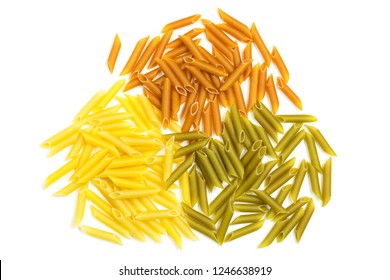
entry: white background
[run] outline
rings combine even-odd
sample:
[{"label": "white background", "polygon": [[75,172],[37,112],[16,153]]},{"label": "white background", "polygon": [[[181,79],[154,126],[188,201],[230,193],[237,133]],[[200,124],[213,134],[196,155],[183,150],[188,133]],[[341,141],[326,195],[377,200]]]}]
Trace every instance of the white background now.
[{"label": "white background", "polygon": [[[177,266],[210,269],[214,266],[272,266],[274,272],[266,279],[390,279],[388,267],[389,237],[389,141],[388,125],[389,113],[389,19],[386,1],[326,1],[322,3],[311,1],[166,1],[62,1],[0,1],[0,87],[1,121],[0,240],[3,279],[125,279],[117,274],[122,266],[165,267]],[[69,124],[82,105],[97,91],[109,87],[117,78],[117,70],[111,77],[106,66],[106,59],[115,34],[119,34],[122,40],[121,67],[137,40],[147,35],[157,35],[164,24],[184,16],[199,13],[204,17],[219,22],[217,6],[248,24],[254,21],[268,46],[277,45],[290,71],[290,84],[303,100],[304,112],[316,115],[319,119],[318,126],[333,145],[339,157],[333,159],[333,197],[326,209],[319,206],[299,245],[291,237],[280,244],[274,244],[264,249],[256,249],[261,239],[254,234],[221,247],[203,237],[197,242],[184,240],[184,249],[179,251],[167,237],[162,244],[130,241],[121,247],[91,238],[71,227],[76,196],[56,198],[50,196],[61,185],[42,191],[44,178],[62,163],[63,154],[50,160],[38,145],[47,137]]]}]

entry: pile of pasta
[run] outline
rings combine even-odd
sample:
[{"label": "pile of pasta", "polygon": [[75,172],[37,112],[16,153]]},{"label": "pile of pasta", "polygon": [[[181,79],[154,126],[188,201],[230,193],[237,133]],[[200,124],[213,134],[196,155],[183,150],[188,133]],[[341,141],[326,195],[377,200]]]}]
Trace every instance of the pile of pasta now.
[{"label": "pile of pasta", "polygon": [[[254,23],[250,28],[223,11],[217,10],[224,23],[217,24],[202,18],[203,27],[197,27],[172,40],[173,33],[200,20],[201,15],[195,15],[169,23],[162,29],[163,35],[149,40],[149,36],[138,41],[120,75],[127,77],[117,81],[109,90],[96,93],[79,112],[70,126],[44,141],[42,147],[49,148],[49,157],[70,147],[65,164],[47,177],[45,189],[67,174],[69,183],[53,195],[64,196],[77,192],[77,198],[74,225],[89,235],[116,243],[122,244],[121,237],[145,241],[145,236],[161,243],[163,234],[168,234],[178,247],[182,248],[182,236],[195,241],[194,229],[220,244],[259,230],[267,219],[275,224],[258,247],[266,247],[276,239],[280,243],[295,227],[295,238],[299,241],[314,211],[313,198],[300,196],[304,178],[308,176],[312,193],[326,205],[331,198],[331,156],[322,166],[317,149],[318,145],[327,155],[335,156],[334,151],[318,129],[307,124],[317,120],[314,116],[302,114],[276,115],[279,107],[278,89],[298,108],[302,110],[301,100],[288,85],[289,73],[276,47],[269,52]],[[113,72],[121,47],[121,42],[117,34],[108,59],[108,69]],[[309,160],[301,160],[295,168],[296,159],[292,155],[297,146],[304,141],[309,153]],[[84,225],[87,204],[93,217],[107,228],[105,229]],[[252,56],[252,44],[257,48],[264,62],[254,63]],[[201,45],[202,34],[211,44],[211,52]],[[143,89],[143,95],[124,93],[139,86]],[[280,75],[274,80],[269,68],[273,64]],[[271,105],[270,111],[262,101],[267,94]],[[246,95],[241,86],[247,82],[249,91]],[[245,44],[242,54],[238,46]]]}]

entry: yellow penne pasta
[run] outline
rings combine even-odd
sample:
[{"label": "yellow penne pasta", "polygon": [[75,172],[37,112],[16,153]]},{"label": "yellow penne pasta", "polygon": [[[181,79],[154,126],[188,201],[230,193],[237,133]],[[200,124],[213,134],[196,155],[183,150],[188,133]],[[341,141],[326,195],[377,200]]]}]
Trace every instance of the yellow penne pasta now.
[{"label": "yellow penne pasta", "polygon": [[97,92],[84,106],[76,115],[74,119],[74,122],[79,122],[83,120],[89,114],[90,114],[100,101],[103,96],[104,96],[106,92],[105,90],[100,90],[102,91]]},{"label": "yellow penne pasta", "polygon": [[161,210],[145,212],[139,213],[135,218],[138,220],[143,221],[147,220],[164,219],[168,219],[176,217],[178,217],[180,214],[179,210],[175,209],[170,209],[168,210]]},{"label": "yellow penne pasta", "polygon": [[42,148],[52,148],[62,142],[64,142],[68,143],[68,139],[73,137],[73,138],[77,137],[77,134],[81,127],[81,123],[76,123],[66,128],[43,142],[41,145]]},{"label": "yellow penne pasta", "polygon": [[89,235],[97,238],[115,243],[122,245],[122,242],[120,238],[116,235],[112,233],[87,226],[79,226],[80,230]]},{"label": "yellow penne pasta", "polygon": [[97,105],[96,107],[99,109],[102,109],[106,107],[109,103],[116,95],[121,89],[124,86],[125,80],[119,80],[109,89],[101,99]]},{"label": "yellow penne pasta", "polygon": [[46,188],[48,187],[60,178],[67,174],[68,173],[72,170],[76,168],[78,161],[77,157],[76,159],[71,160],[67,163],[55,171],[47,177],[44,184],[44,188]]}]

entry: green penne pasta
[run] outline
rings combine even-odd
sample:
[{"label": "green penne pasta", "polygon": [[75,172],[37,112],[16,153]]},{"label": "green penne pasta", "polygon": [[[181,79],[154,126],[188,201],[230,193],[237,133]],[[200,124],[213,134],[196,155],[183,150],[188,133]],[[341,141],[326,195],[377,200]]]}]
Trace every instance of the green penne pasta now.
[{"label": "green penne pasta", "polygon": [[254,223],[259,221],[264,217],[265,213],[266,212],[262,212],[260,213],[244,215],[241,215],[239,216],[230,223],[233,225],[245,223]]},{"label": "green penne pasta", "polygon": [[309,125],[305,125],[305,126],[310,132],[314,137],[316,141],[325,153],[327,153],[332,156],[336,156],[336,154],[320,131],[316,128]]},{"label": "green penne pasta", "polygon": [[258,196],[251,194],[244,194],[240,196],[236,198],[235,197],[235,202],[241,202],[250,203],[259,204],[263,204],[263,202]]},{"label": "green penne pasta", "polygon": [[227,183],[229,182],[229,178],[228,177],[227,172],[222,162],[221,163],[215,152],[210,149],[203,149],[203,150],[206,154],[209,160],[218,176],[221,182],[222,181]]},{"label": "green penne pasta", "polygon": [[277,154],[276,154],[272,144],[271,143],[266,132],[262,127],[258,126],[254,126],[255,129],[259,136],[259,137],[262,141],[263,145],[267,147],[266,154],[274,158],[278,158]]},{"label": "green penne pasta", "polygon": [[[245,148],[248,150],[250,149],[254,141],[252,139],[249,134],[249,133],[244,125],[243,125],[242,125],[244,132],[245,135],[243,145],[244,143]],[[240,120],[242,124],[243,124],[243,118],[244,117],[240,116]]]},{"label": "green penne pasta", "polygon": [[[275,199],[278,204],[283,205],[283,203],[287,197],[291,189],[292,185],[293,184],[290,184],[283,186]],[[268,219],[272,219],[277,213],[273,210],[271,209],[267,214],[266,218]]]},{"label": "green penne pasta", "polygon": [[249,176],[258,165],[261,162],[262,158],[259,153],[256,153],[254,157],[253,156],[251,160],[245,167],[245,171],[244,178],[248,176]]},{"label": "green penne pasta", "polygon": [[321,192],[320,187],[319,181],[318,174],[317,170],[309,163],[308,164],[308,172],[310,180],[311,189],[314,194],[320,199],[322,200]]},{"label": "green penne pasta", "polygon": [[299,222],[302,218],[304,214],[304,212],[303,208],[300,208],[288,221],[287,223],[278,235],[277,238],[277,242],[279,243],[283,241],[294,228]]},{"label": "green penne pasta", "polygon": [[270,135],[275,142],[278,142],[277,130],[273,127],[263,115],[254,107],[255,108],[253,111],[254,117],[259,124],[264,128],[268,135]]},{"label": "green penne pasta", "polygon": [[217,228],[216,239],[221,246],[225,238],[226,233],[230,224],[231,220],[233,216],[234,211],[233,206],[233,199],[231,198],[228,202],[225,211],[218,229]]},{"label": "green penne pasta", "polygon": [[224,125],[224,129],[228,130],[225,132],[228,133],[230,137],[230,140],[233,141],[235,149],[237,154],[241,154],[242,150],[242,143],[244,140],[245,134],[243,134],[242,142],[240,142],[236,134],[235,126],[234,126],[230,111],[227,111],[225,116]]},{"label": "green penne pasta", "polygon": [[198,179],[197,172],[195,167],[194,167],[190,169],[189,174],[190,195],[191,206],[194,207],[198,201],[199,200],[198,185]]},{"label": "green penne pasta", "polygon": [[266,165],[259,163],[255,170],[240,182],[239,186],[236,191],[235,196],[236,197],[238,197],[242,195],[246,192],[253,187],[257,188],[259,187],[266,176],[264,173],[265,172]]},{"label": "green penne pasta", "polygon": [[207,194],[207,188],[206,183],[204,179],[201,174],[202,173],[197,172],[197,178],[198,188],[197,192],[199,197],[199,207],[205,215],[209,216],[209,206]]},{"label": "green penne pasta", "polygon": [[294,123],[291,127],[285,134],[281,140],[279,141],[275,147],[275,151],[278,152],[280,152],[285,149],[285,148],[292,140],[301,128],[302,127],[302,123]]},{"label": "green penne pasta", "polygon": [[254,142],[251,147],[245,154],[241,159],[241,161],[245,167],[249,163],[253,157],[262,146],[262,140],[258,140]]},{"label": "green penne pasta", "polygon": [[238,229],[231,232],[227,234],[224,241],[226,242],[231,241],[238,238],[249,234],[254,232],[258,230],[263,226],[264,222],[264,220],[260,220],[260,221],[253,223]]},{"label": "green penne pasta", "polygon": [[270,206],[270,208],[278,213],[284,213],[288,212],[284,209],[282,205],[278,204],[275,199],[270,196],[267,192],[260,190],[254,190],[255,194],[266,204],[269,206]]},{"label": "green penne pasta", "polygon": [[236,104],[233,104],[230,111],[231,111],[231,116],[238,141],[240,142],[238,143],[243,143],[244,141],[245,135],[243,127],[241,121],[240,114],[238,108]]},{"label": "green penne pasta", "polygon": [[299,199],[298,199],[296,203],[292,203],[291,205],[286,208],[287,213],[280,213],[276,215],[273,219],[276,222],[287,219],[288,217],[294,213],[299,209],[312,200],[308,197],[303,197]]},{"label": "green penne pasta", "polygon": [[233,209],[239,212],[262,212],[266,213],[269,209],[268,207],[264,205],[252,204],[234,204]]},{"label": "green penne pasta", "polygon": [[304,130],[300,130],[302,131],[298,132],[291,142],[287,145],[283,151],[282,151],[279,156],[281,164],[282,163],[287,159],[292,152],[304,138],[305,136],[305,132]]},{"label": "green penne pasta", "polygon": [[295,162],[295,157],[287,161],[281,165],[272,172],[271,172],[267,178],[266,177],[265,184],[266,186],[270,184],[284,174],[294,166]]},{"label": "green penne pasta", "polygon": [[206,133],[198,131],[193,131],[189,132],[174,133],[168,134],[163,134],[162,137],[166,140],[173,136],[175,137],[175,141],[179,141],[194,140],[198,139],[207,138],[209,137]]},{"label": "green penne pasta", "polygon": [[208,138],[183,147],[178,149],[174,154],[174,158],[177,158],[197,151],[207,146],[210,140],[209,138]]},{"label": "green penne pasta", "polygon": [[290,193],[290,197],[293,202],[296,202],[305,176],[307,171],[307,162],[304,160],[302,160],[296,175]]},{"label": "green penne pasta", "polygon": [[204,170],[201,171],[206,173],[208,178],[210,178],[211,184],[212,182],[211,188],[215,186],[222,188],[222,184],[218,177],[218,176],[213,166],[207,156],[203,151],[197,151],[196,154],[196,160],[198,164],[203,166]]},{"label": "green penne pasta", "polygon": [[172,186],[175,181],[179,179],[182,174],[191,167],[194,161],[194,154],[193,154],[189,156],[188,156],[184,162],[175,169],[165,183],[165,189],[167,189],[171,186]]},{"label": "green penne pasta", "polygon": [[280,122],[275,116],[272,112],[270,112],[264,104],[260,102],[260,103],[255,104],[254,108],[254,112],[255,110],[257,111],[272,125],[275,130],[282,134],[284,133],[284,129],[282,124]]},{"label": "green penne pasta", "polygon": [[[209,146],[209,149],[215,152],[215,154],[217,157],[220,163],[224,165],[221,155],[220,155],[215,143],[214,139],[211,139]],[[224,166],[225,170],[226,170],[225,166]]]},{"label": "green penne pasta", "polygon": [[224,147],[223,144],[218,141],[215,141],[214,143],[216,148],[218,151],[218,153],[220,156],[227,171],[228,175],[232,176],[233,177],[238,177],[238,175],[226,152]]},{"label": "green penne pasta", "polygon": [[288,222],[288,220],[284,220],[282,221],[276,222],[270,231],[259,246],[259,248],[263,248],[269,246],[275,239]]},{"label": "green penne pasta", "polygon": [[207,227],[203,224],[189,216],[185,216],[186,220],[191,228],[203,234],[213,240],[216,241],[215,234],[216,231],[211,229]]},{"label": "green penne pasta", "polygon": [[322,196],[322,206],[324,206],[330,201],[331,195],[331,172],[332,158],[329,158],[325,163],[323,167],[323,177]]},{"label": "green penne pasta", "polygon": [[217,223],[222,217],[224,213],[227,206],[227,202],[226,202],[216,210],[213,214],[212,218],[215,223]]},{"label": "green penne pasta", "polygon": [[276,115],[276,117],[279,121],[284,123],[289,122],[297,123],[316,122],[317,120],[317,118],[311,115],[301,114],[302,115],[296,114],[298,115]]},{"label": "green penne pasta", "polygon": [[320,173],[322,173],[322,170],[321,165],[316,147],[314,138],[311,134],[307,133],[305,133],[305,140],[306,144],[309,154],[310,158],[310,162],[316,170]]},{"label": "green penne pasta", "polygon": [[248,119],[242,118],[241,119],[243,124],[246,130],[250,136],[253,142],[260,139],[257,132],[256,131],[253,125]]},{"label": "green penne pasta", "polygon": [[310,220],[312,215],[313,215],[315,208],[313,200],[310,200],[307,205],[304,213],[297,226],[295,230],[296,241],[299,242]]},{"label": "green penne pasta", "polygon": [[241,154],[242,150],[242,144],[239,143],[237,139],[237,142],[233,142],[236,140],[232,138],[231,139],[231,135],[228,131],[227,127],[226,122],[223,124],[223,128],[221,134],[222,139],[224,143],[224,146],[227,142],[232,143],[233,143],[232,148],[233,149],[234,149],[237,154]]},{"label": "green penne pasta", "polygon": [[237,188],[237,179],[234,180],[220,192],[210,204],[209,208],[210,214],[212,214],[226,202],[228,201],[233,194]]},{"label": "green penne pasta", "polygon": [[213,220],[211,219],[207,216],[195,210],[183,202],[182,201],[181,205],[184,213],[188,216],[189,216],[205,226],[211,230],[215,230],[216,228]]},{"label": "green penne pasta", "polygon": [[225,145],[225,151],[228,156],[230,161],[239,177],[239,178],[243,178],[244,174],[245,171],[244,166],[240,160],[239,157],[231,147],[230,142],[226,142]]},{"label": "green penne pasta", "polygon": [[292,168],[287,172],[286,172],[277,179],[273,181],[273,182],[266,186],[265,191],[266,192],[269,194],[271,194],[281,187],[297,174],[298,169],[296,168]]}]

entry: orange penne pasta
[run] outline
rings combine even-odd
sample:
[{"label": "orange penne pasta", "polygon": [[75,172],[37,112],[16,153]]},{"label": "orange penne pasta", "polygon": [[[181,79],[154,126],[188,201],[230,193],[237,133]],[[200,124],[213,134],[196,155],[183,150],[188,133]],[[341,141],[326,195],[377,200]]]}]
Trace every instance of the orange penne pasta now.
[{"label": "orange penne pasta", "polygon": [[149,38],[149,36],[148,36],[139,40],[136,45],[132,53],[127,62],[120,75],[122,76],[123,75],[129,74],[133,69],[137,62]]},{"label": "orange penne pasta", "polygon": [[174,89],[172,89],[171,98],[172,96],[171,107],[171,118],[177,121],[178,119],[178,118],[177,114],[180,108],[180,97],[183,95],[181,95]]},{"label": "orange penne pasta", "polygon": [[256,103],[257,102],[258,94],[258,88],[259,70],[260,66],[258,62],[253,68],[250,74],[250,80],[249,95],[247,108],[247,112],[249,112]]},{"label": "orange penne pasta", "polygon": [[162,105],[161,103],[161,99],[159,98],[146,88],[143,88],[143,92],[145,97],[156,107],[161,110]]},{"label": "orange penne pasta", "polygon": [[[217,24],[217,28],[218,27],[225,32],[229,34],[236,39],[242,42],[246,43],[250,41],[252,39],[243,33],[239,30],[232,26],[227,23],[220,23],[222,24]],[[249,29],[248,30],[249,32]]]},{"label": "orange penne pasta", "polygon": [[256,26],[254,22],[252,25],[251,31],[255,45],[256,45],[268,67],[270,66],[272,60],[271,55],[268,50],[258,31]]},{"label": "orange penne pasta", "polygon": [[273,61],[280,73],[285,82],[288,83],[289,77],[289,73],[287,68],[278,51],[276,47],[274,46],[272,50],[272,59]]},{"label": "orange penne pasta", "polygon": [[140,57],[133,69],[132,73],[137,73],[137,74],[142,71],[145,66],[153,54],[158,45],[160,41],[160,36],[155,36],[157,37],[153,38],[146,48]]},{"label": "orange penne pasta", "polygon": [[137,76],[138,80],[147,88],[157,96],[161,98],[162,94],[161,89],[155,83],[148,79],[148,78],[146,75],[142,74],[139,73]]},{"label": "orange penne pasta", "polygon": [[267,80],[266,87],[266,91],[268,94],[270,101],[273,113],[276,114],[279,107],[279,102],[275,87],[273,76],[271,73]]},{"label": "orange penne pasta", "polygon": [[215,57],[228,73],[232,73],[235,69],[231,62],[231,61],[228,60],[222,53],[217,50],[217,48],[213,47],[213,52]]},{"label": "orange penne pasta", "polygon": [[155,60],[158,59],[162,58],[162,56],[170,39],[172,35],[173,31],[167,31],[162,37],[151,59],[150,63],[148,67],[149,69],[154,67],[157,65]]},{"label": "orange penne pasta", "polygon": [[[222,106],[226,108],[228,105],[228,101],[226,95],[226,91],[222,91],[224,92],[220,92],[219,96],[218,94],[218,99]],[[213,75],[212,74],[211,79],[216,88],[220,88],[221,84],[222,84],[218,76]]]},{"label": "orange penne pasta", "polygon": [[[191,38],[194,38],[202,33],[203,33],[204,29],[202,28],[195,28],[184,34],[184,35]],[[167,45],[167,48],[174,49],[172,48],[176,48],[182,45],[184,43],[179,39],[181,38],[178,38],[174,40]]]},{"label": "orange penne pasta", "polygon": [[225,81],[220,88],[221,91],[224,91],[233,86],[233,85],[239,78],[241,74],[243,74],[246,69],[251,63],[251,61],[245,61],[239,65],[226,79]]},{"label": "orange penne pasta", "polygon": [[112,73],[118,56],[121,46],[121,42],[119,37],[117,33],[116,35],[107,61],[108,67],[110,72]]},{"label": "orange penne pasta", "polygon": [[228,76],[228,74],[223,70],[222,69],[212,65],[206,62],[197,60],[191,57],[184,57],[184,62],[191,65],[196,67],[203,71],[219,76],[224,77]]},{"label": "orange penne pasta", "polygon": [[185,119],[186,117],[187,119],[188,114],[193,103],[196,101],[197,95],[196,93],[192,93],[188,95],[187,96],[187,97],[184,109],[183,109],[181,117]]},{"label": "orange penne pasta", "polygon": [[257,99],[260,103],[263,99],[265,95],[267,75],[267,67],[265,63],[264,63],[262,64],[261,64],[259,69],[258,88],[258,95]]},{"label": "orange penne pasta", "polygon": [[156,61],[159,66],[164,73],[167,78],[169,78],[174,88],[178,93],[182,95],[186,95],[186,91],[174,72],[172,70],[169,66],[165,59],[156,59]]},{"label": "orange penne pasta", "polygon": [[196,113],[194,121],[194,125],[195,127],[199,127],[203,113],[203,111],[205,104],[207,96],[207,92],[204,86],[201,86],[199,92],[198,98],[196,102],[197,102],[197,105],[198,109]]},{"label": "orange penne pasta", "polygon": [[226,91],[226,93],[229,106],[231,106],[236,103],[233,89],[232,87],[230,88]]},{"label": "orange penne pasta", "polygon": [[183,71],[181,67],[176,62],[171,59],[165,59],[171,69],[175,74],[181,83],[184,87],[185,90],[189,93],[195,93],[196,91],[196,90],[189,80],[186,75]]},{"label": "orange penne pasta", "polygon": [[[250,41],[246,46],[244,49],[243,54],[243,60],[246,61],[252,60],[252,42]],[[252,65],[250,65],[246,70],[242,76],[241,75],[240,82],[243,82],[250,74],[252,69]]]},{"label": "orange penne pasta", "polygon": [[212,136],[212,125],[211,108],[210,103],[208,103],[204,108],[203,112],[203,116],[204,132],[208,134],[210,136]]},{"label": "orange penne pasta", "polygon": [[200,14],[197,14],[184,18],[171,22],[165,25],[162,30],[163,33],[168,31],[177,29],[194,23],[200,19],[201,15]]},{"label": "orange penne pasta", "polygon": [[191,73],[197,80],[198,82],[204,86],[205,86],[207,92],[211,94],[218,94],[219,92],[214,86],[205,76],[198,68],[192,66],[186,65],[186,69],[188,69]]},{"label": "orange penne pasta", "polygon": [[302,109],[302,103],[300,99],[299,98],[285,82],[282,78],[278,77],[277,76],[276,83],[277,87],[296,105],[301,111]]},{"label": "orange penne pasta", "polygon": [[227,35],[212,22],[208,20],[204,19],[202,21],[207,31],[209,31],[215,35],[221,42],[227,46],[232,49],[234,49],[238,46],[236,42],[232,41]]},{"label": "orange penne pasta", "polygon": [[220,112],[218,100],[218,95],[215,100],[209,103],[211,107],[211,113],[213,125],[213,129],[216,135],[220,135],[222,131],[222,125]]},{"label": "orange penne pasta", "polygon": [[233,54],[232,49],[227,46],[213,33],[208,30],[205,31],[206,37],[214,47],[224,54],[230,61],[233,61]]},{"label": "orange penne pasta", "polygon": [[171,83],[169,79],[170,78],[166,78],[163,83],[162,100],[162,109],[161,107],[162,115],[162,125],[164,129],[168,129],[167,128],[169,124],[171,112],[170,106],[171,102]]},{"label": "orange penne pasta", "polygon": [[233,62],[235,67],[237,67],[242,63],[240,53],[239,47],[238,47],[234,49],[233,50]]},{"label": "orange penne pasta", "polygon": [[236,81],[233,86],[233,90],[236,104],[241,115],[246,118],[247,116],[244,99],[243,96],[241,88],[238,82]]},{"label": "orange penne pasta", "polygon": [[201,46],[199,46],[199,50],[206,59],[210,64],[216,66],[217,68],[219,64],[220,67],[224,67],[220,63],[216,58],[215,56],[210,53],[204,48]]},{"label": "orange penne pasta", "polygon": [[199,50],[197,45],[190,37],[183,35],[184,36],[179,36],[180,40],[182,40],[183,43],[189,50],[196,59],[206,61],[202,54]]},{"label": "orange penne pasta", "polygon": [[218,13],[219,13],[221,19],[225,22],[233,27],[247,36],[247,37],[252,38],[252,36],[251,32],[247,26],[236,19],[223,11],[220,9],[218,9]]},{"label": "orange penne pasta", "polygon": [[[142,84],[140,80],[137,78],[130,80],[125,86],[123,91],[125,92]],[[145,75],[149,80],[153,80],[159,73],[161,70],[158,68],[157,68],[153,70],[145,74]]]}]

